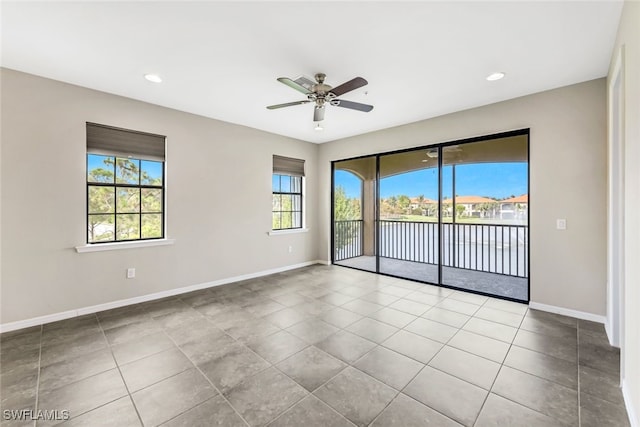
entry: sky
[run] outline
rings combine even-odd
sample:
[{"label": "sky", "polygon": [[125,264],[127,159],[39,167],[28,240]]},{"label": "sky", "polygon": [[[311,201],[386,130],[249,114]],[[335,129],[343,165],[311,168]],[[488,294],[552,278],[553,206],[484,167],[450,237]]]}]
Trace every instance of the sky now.
[{"label": "sky", "polygon": [[[527,163],[521,162],[513,163],[489,163],[460,165],[456,165],[456,196],[483,196],[502,199],[527,193],[528,181]],[[438,200],[438,178],[437,169],[430,168],[384,178],[380,182],[380,197],[385,198],[402,194],[411,197],[423,195],[427,198]],[[360,197],[360,180],[349,172],[336,170],[335,175],[335,185],[344,187],[348,197]],[[451,198],[453,194],[452,183],[452,166],[444,166],[443,171],[443,196]]]},{"label": "sky", "polygon": [[[143,172],[146,172],[150,179],[162,178],[162,162],[153,161],[145,160],[141,160],[140,166]],[[99,168],[108,169],[111,167],[109,165],[105,164],[104,160],[113,158],[110,156],[105,156],[93,154],[87,154],[87,164],[89,173],[92,169]],[[139,161],[134,159],[130,159],[136,162]]]}]

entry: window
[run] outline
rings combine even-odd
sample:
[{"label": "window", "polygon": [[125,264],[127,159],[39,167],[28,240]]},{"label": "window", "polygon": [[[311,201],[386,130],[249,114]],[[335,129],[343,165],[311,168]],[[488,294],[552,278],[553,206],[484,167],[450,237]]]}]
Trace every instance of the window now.
[{"label": "window", "polygon": [[164,237],[164,137],[87,123],[87,242],[91,244],[96,243],[159,239]]},{"label": "window", "polygon": [[272,193],[272,229],[276,230],[295,229],[303,227],[303,189],[304,167],[304,160],[293,159],[274,155],[273,160]]}]

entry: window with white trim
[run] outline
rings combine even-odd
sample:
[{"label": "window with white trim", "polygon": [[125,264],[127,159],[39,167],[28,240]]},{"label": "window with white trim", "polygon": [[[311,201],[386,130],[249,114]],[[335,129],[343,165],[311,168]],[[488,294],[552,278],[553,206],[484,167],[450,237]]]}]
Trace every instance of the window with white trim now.
[{"label": "window with white trim", "polygon": [[300,229],[303,227],[303,196],[304,160],[296,159],[274,155],[273,160],[272,191],[272,230],[277,230]]},{"label": "window with white trim", "polygon": [[87,243],[92,244],[110,242],[137,241],[164,238],[165,224],[164,220],[165,192],[164,180],[165,154],[165,137],[157,135],[87,123]]}]

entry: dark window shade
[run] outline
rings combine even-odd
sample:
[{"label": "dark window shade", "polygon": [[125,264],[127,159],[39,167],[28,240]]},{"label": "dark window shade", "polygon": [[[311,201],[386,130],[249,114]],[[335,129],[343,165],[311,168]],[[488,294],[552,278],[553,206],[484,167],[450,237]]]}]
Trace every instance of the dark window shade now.
[{"label": "dark window shade", "polygon": [[303,160],[291,158],[275,155],[273,155],[273,174],[296,176],[305,177],[305,161]]},{"label": "dark window shade", "polygon": [[87,152],[93,154],[112,155],[126,157],[130,156],[139,159],[161,161],[165,161],[165,137],[158,135],[122,129],[91,123],[87,123]]}]

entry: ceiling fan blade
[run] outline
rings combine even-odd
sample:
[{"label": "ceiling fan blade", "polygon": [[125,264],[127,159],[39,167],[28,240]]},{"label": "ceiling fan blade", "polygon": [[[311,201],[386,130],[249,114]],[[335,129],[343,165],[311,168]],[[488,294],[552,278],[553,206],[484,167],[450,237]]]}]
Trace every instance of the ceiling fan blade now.
[{"label": "ceiling fan blade", "polygon": [[364,86],[368,84],[367,80],[361,77],[357,77],[336,87],[330,90],[330,93],[333,93],[336,97],[346,93]]},{"label": "ceiling fan blade", "polygon": [[308,94],[312,93],[312,92],[308,90],[308,89],[287,77],[281,77],[276,80],[304,94]]},{"label": "ceiling fan blade", "polygon": [[318,122],[324,120],[325,108],[323,107],[316,107],[314,110],[314,117],[313,121],[316,122]]},{"label": "ceiling fan blade", "polygon": [[374,107],[371,105],[365,104],[344,100],[332,100],[331,105],[333,105],[341,107],[360,111],[365,112],[370,112]]},{"label": "ceiling fan blade", "polygon": [[274,105],[268,106],[266,108],[271,110],[286,107],[304,104],[310,102],[310,100],[304,100],[302,101],[291,102],[287,103]]}]

